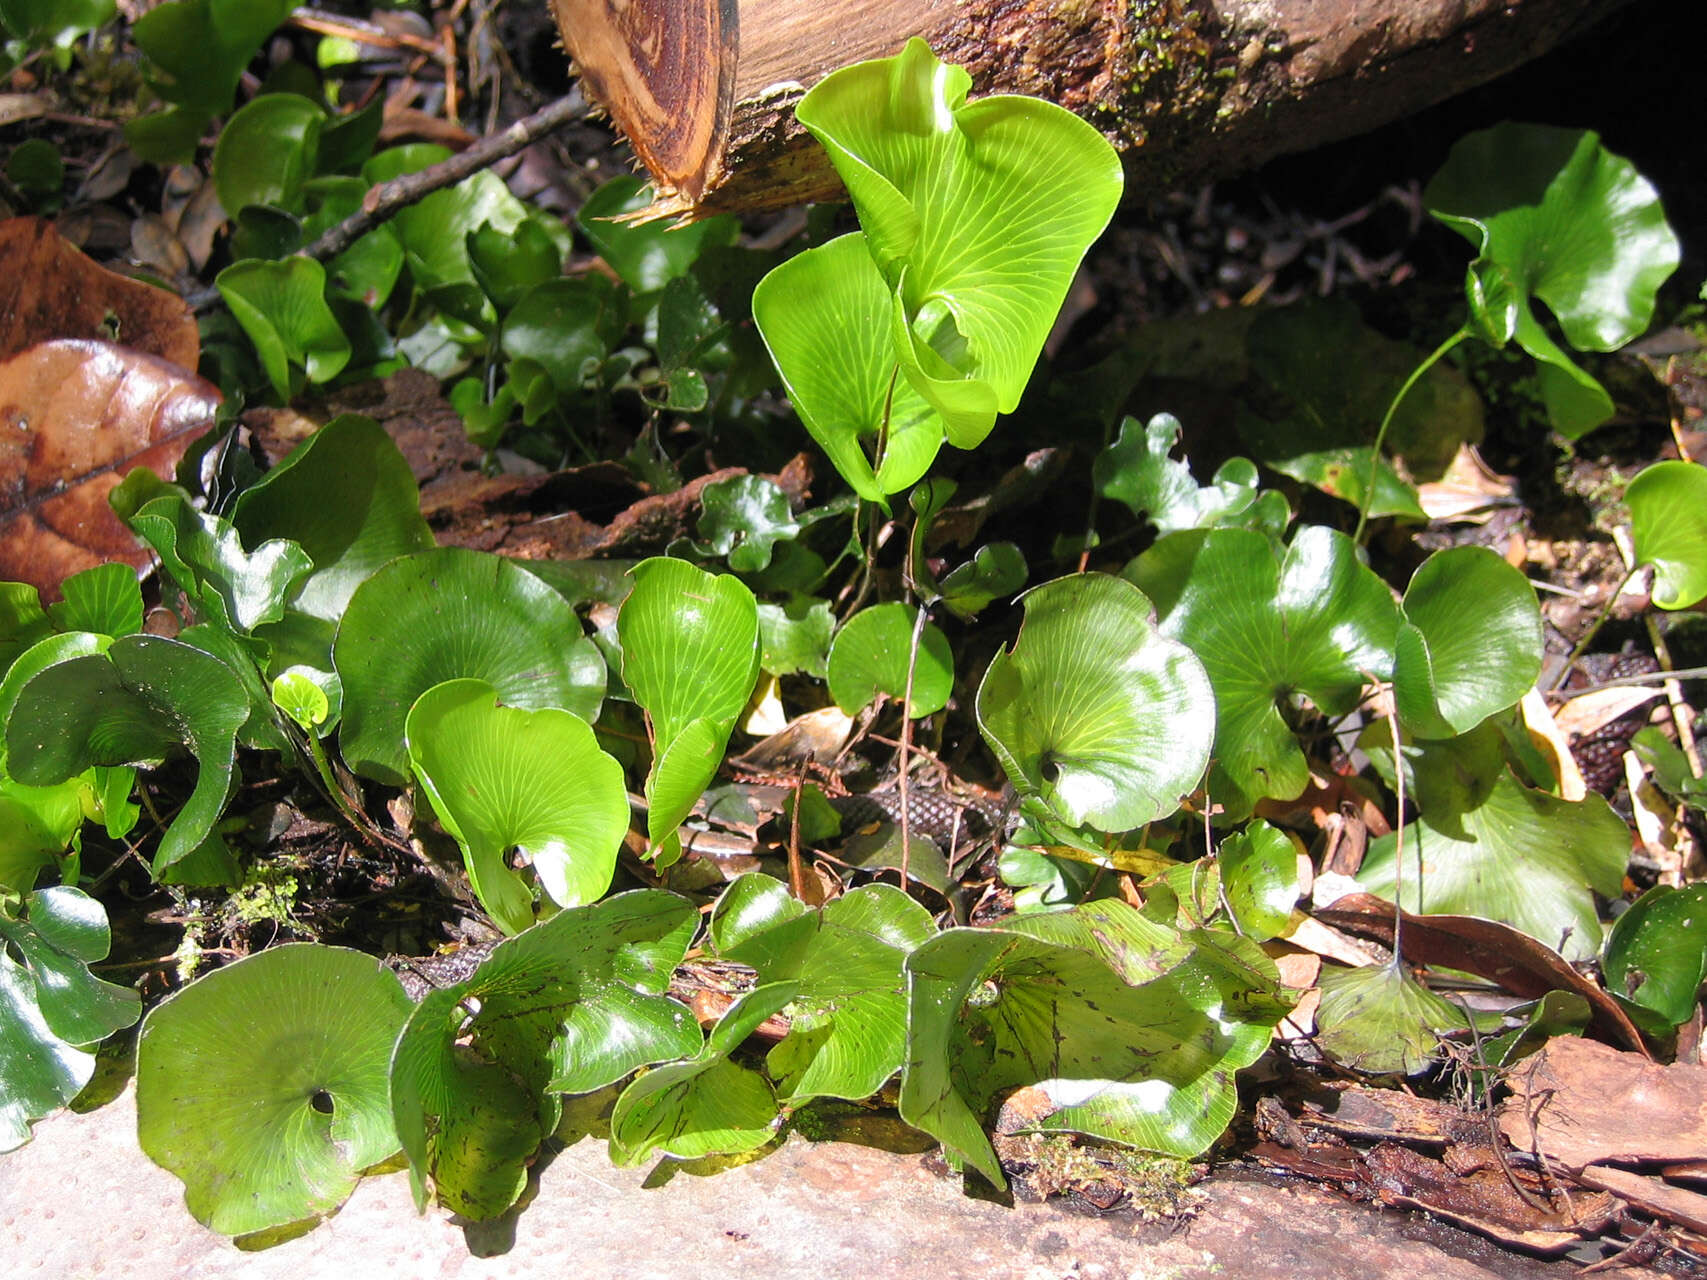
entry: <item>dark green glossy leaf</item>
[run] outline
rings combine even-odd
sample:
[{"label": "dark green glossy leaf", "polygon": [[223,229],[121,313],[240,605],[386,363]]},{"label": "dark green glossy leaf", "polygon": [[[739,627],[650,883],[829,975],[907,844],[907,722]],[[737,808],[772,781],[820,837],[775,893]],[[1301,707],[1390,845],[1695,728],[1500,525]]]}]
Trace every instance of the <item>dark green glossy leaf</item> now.
[{"label": "dark green glossy leaf", "polygon": [[1024,585],[1029,573],[1023,554],[1015,543],[999,542],[980,547],[972,559],[958,566],[945,575],[940,584],[943,605],[958,617],[968,620],[996,600],[1015,595]]},{"label": "dark green glossy leaf", "polygon": [[341,1205],[365,1170],[398,1149],[388,1104],[387,1067],[394,1043],[411,1010],[397,978],[371,955],[313,944],[288,944],[245,958],[192,984],[149,1012],[140,1036],[137,1065],[137,1136],[144,1153],[185,1182],[187,1206],[199,1222],[226,1235],[239,1235],[323,1216]]},{"label": "dark green glossy leaf", "polygon": [[737,476],[705,487],[701,492],[702,513],[698,523],[702,554],[723,556],[731,569],[737,573],[762,571],[770,564],[774,543],[796,537],[801,528],[791,511],[787,495],[776,483],[758,475]]},{"label": "dark green glossy leaf", "polygon": [[1696,1011],[1701,985],[1707,977],[1707,885],[1697,883],[1679,888],[1657,886],[1642,895],[1613,923],[1605,947],[1604,971],[1607,988],[1639,1008],[1655,1012],[1668,1030],[1689,1020]]},{"label": "dark green glossy leaf", "polygon": [[272,93],[256,97],[235,113],[222,129],[213,155],[213,177],[222,207],[233,217],[249,205],[265,205],[300,213],[304,184],[317,168],[319,138],[326,121],[326,113],[317,103],[291,93]]},{"label": "dark green glossy leaf", "polygon": [[340,619],[356,587],[381,566],[399,556],[433,547],[433,537],[419,510],[419,492],[410,467],[385,430],[369,418],[342,414],[320,429],[238,498],[230,519],[246,545],[258,547],[278,538],[299,544],[313,562],[314,571],[290,601],[292,609],[333,623]]},{"label": "dark green glossy leaf", "polygon": [[538,218],[529,218],[518,225],[512,233],[505,233],[487,224],[467,234],[467,247],[471,269],[480,286],[499,309],[508,311],[531,289],[558,277],[561,271],[561,256],[557,244]]},{"label": "dark green glossy leaf", "polygon": [[1013,647],[994,657],[977,694],[979,728],[1021,796],[1036,796],[1071,827],[1090,825],[1105,831],[1130,830],[1172,812],[1202,777],[1214,731],[1213,695],[1203,667],[1186,647],[1164,638],[1154,626],[1150,601],[1130,584],[1102,574],[1061,577],[1022,596],[1027,618]]},{"label": "dark green glossy leaf", "polygon": [[0,678],[16,657],[39,641],[53,634],[56,628],[42,606],[37,588],[26,583],[4,582],[0,584]]},{"label": "dark green glossy leaf", "polygon": [[279,262],[241,261],[221,271],[215,282],[228,306],[250,338],[279,400],[288,401],[296,388],[292,375],[293,368],[303,368],[309,381],[320,384],[336,376],[350,360],[351,346],[325,300],[326,279],[324,266],[308,258],[294,257]]},{"label": "dark green glossy leaf", "polygon": [[503,350],[512,360],[531,359],[546,371],[560,396],[577,389],[591,369],[608,354],[613,317],[620,315],[618,298],[604,277],[588,276],[569,279],[553,279],[530,290],[505,317],[502,341]]},{"label": "dark green glossy leaf", "polygon": [[537,578],[501,557],[461,548],[442,548],[398,558],[367,579],[351,596],[332,649],[344,693],[341,751],[352,770],[395,785],[408,777],[409,761],[404,743],[406,717],[418,697],[440,682],[468,678],[490,682],[506,708],[562,708],[589,722],[597,718],[605,687],[605,665],[567,601]]},{"label": "dark green glossy leaf", "polygon": [[1093,480],[1102,496],[1122,502],[1137,516],[1146,517],[1163,534],[1183,529],[1222,526],[1259,528],[1279,539],[1291,517],[1282,494],[1260,490],[1255,465],[1238,457],[1222,464],[1209,485],[1199,487],[1185,462],[1171,457],[1183,429],[1176,417],[1162,412],[1143,424],[1130,417],[1123,419],[1117,439],[1099,454],[1093,464]]},{"label": "dark green glossy leaf", "polygon": [[1677,266],[1680,251],[1655,191],[1630,162],[1605,150],[1594,132],[1509,122],[1463,137],[1423,193],[1429,211],[1476,246],[1480,258],[1508,271],[1514,290],[1512,331],[1519,345],[1542,365],[1540,383],[1553,426],[1568,437],[1577,437],[1611,417],[1612,403],[1603,388],[1560,350],[1531,308],[1531,295],[1547,304],[1569,343],[1578,350],[1611,351],[1639,336],[1649,325],[1658,288]]},{"label": "dark green glossy leaf", "polygon": [[198,617],[223,628],[248,633],[263,624],[279,621],[284,616],[286,597],[315,568],[304,548],[286,539],[270,539],[247,553],[236,530],[223,518],[194,509],[182,494],[173,493],[148,502],[127,521],[133,531],[160,556],[162,570],[189,599]]},{"label": "dark green glossy leaf", "polygon": [[93,766],[157,762],[179,747],[188,749],[199,764],[196,786],[162,837],[153,865],[158,874],[192,851],[213,829],[235,784],[236,734],[250,714],[249,698],[238,676],[222,662],[187,643],[137,634],[117,639],[104,654],[76,657],[47,668],[24,685],[6,727],[8,770],[22,782],[50,786]]},{"label": "dark green glossy leaf", "polygon": [[96,978],[87,966],[106,959],[112,942],[106,911],[98,901],[72,886],[54,886],[26,895],[20,916],[16,920],[0,912],[0,937],[17,950],[35,985],[41,1016],[50,1033],[78,1049],[91,1047],[118,1030],[133,1024],[141,1015],[140,998],[135,990]]},{"label": "dark green glossy leaf", "polygon": [[623,175],[607,180],[586,199],[576,217],[577,224],[606,263],[637,293],[651,293],[663,289],[670,281],[684,275],[701,253],[709,247],[732,245],[740,233],[739,221],[730,215],[719,215],[678,226],[666,221],[637,223],[617,221],[619,215],[643,209],[652,202],[653,193],[641,178]]},{"label": "dark green glossy leaf", "polygon": [[687,900],[654,890],[642,890],[564,912],[497,947],[471,979],[428,995],[400,1036],[391,1069],[392,1106],[419,1204],[424,1204],[429,1178],[442,1204],[474,1218],[489,1218],[509,1207],[525,1184],[527,1163],[557,1120],[556,1092],[582,1093],[605,1087],[643,1065],[694,1055],[704,1042],[691,1012],[664,994],[697,929],[697,913]]}]

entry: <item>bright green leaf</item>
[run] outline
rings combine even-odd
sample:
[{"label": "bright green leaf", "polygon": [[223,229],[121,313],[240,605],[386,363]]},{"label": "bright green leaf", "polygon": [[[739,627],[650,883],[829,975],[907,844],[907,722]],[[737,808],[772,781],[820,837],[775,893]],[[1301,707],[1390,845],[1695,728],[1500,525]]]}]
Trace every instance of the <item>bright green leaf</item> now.
[{"label": "bright green leaf", "polygon": [[828,654],[835,627],[834,614],[828,601],[805,595],[796,595],[784,604],[762,603],[758,605],[758,618],[762,644],[761,665],[764,671],[778,677],[802,672],[817,679],[826,679]]},{"label": "bright green leaf", "polygon": [[1290,514],[1280,493],[1259,490],[1256,468],[1248,460],[1235,458],[1221,465],[1209,485],[1199,487],[1186,463],[1171,457],[1183,430],[1177,418],[1161,412],[1144,424],[1129,416],[1123,420],[1117,439],[1099,454],[1093,464],[1093,479],[1100,495],[1122,502],[1137,516],[1147,517],[1160,533],[1214,526],[1255,527],[1281,537]]},{"label": "bright green leaf", "polygon": [[1214,733],[1214,697],[1203,667],[1189,650],[1157,633],[1149,600],[1125,581],[1099,574],[1061,578],[1033,589],[1021,598],[1027,617],[1015,645],[994,657],[977,694],[977,716],[981,731],[1021,796],[1037,796],[1069,826],[1091,825],[1106,831],[1128,831],[1172,812],[1201,779]]},{"label": "bright green leaf", "polygon": [[54,886],[26,895],[18,919],[0,913],[0,937],[16,949],[35,984],[42,1018],[54,1036],[77,1048],[90,1048],[118,1030],[134,1023],[141,1015],[140,998],[134,990],[95,977],[87,966],[106,959],[112,942],[106,911],[98,901],[72,886]]},{"label": "bright green leaf", "polygon": [[417,698],[406,720],[406,743],[413,772],[433,802],[434,811],[462,848],[473,885],[483,904],[508,932],[517,933],[536,922],[532,891],[506,865],[513,850],[526,855],[550,901],[569,908],[598,900],[609,888],[630,814],[622,765],[600,748],[590,726],[576,715],[553,708],[529,710],[500,706],[495,688],[483,681],[463,679],[436,685]]},{"label": "bright green leaf", "polygon": [[1406,622],[1397,634],[1393,680],[1400,725],[1419,738],[1450,738],[1469,731],[1484,719],[1516,704],[1531,687],[1540,671],[1542,655],[1541,618],[1534,591],[1525,576],[1488,548],[1465,546],[1436,551],[1413,575],[1402,604]]},{"label": "bright green leaf", "polygon": [[428,995],[400,1035],[391,1068],[391,1097],[397,1131],[409,1161],[418,1205],[424,1205],[429,1177],[442,1204],[473,1218],[491,1218],[510,1206],[525,1184],[527,1164],[557,1121],[557,1092],[586,1093],[607,1086],[643,1065],[695,1055],[704,1041],[691,1012],[664,993],[693,939],[699,918],[691,903],[672,894],[641,889],[595,905],[570,909],[498,946],[470,979]]},{"label": "bright green leaf", "polygon": [[945,634],[928,621],[920,634],[916,662],[911,658],[917,609],[896,601],[862,609],[841,627],[831,644],[827,666],[829,690],[834,701],[849,715],[864,709],[881,693],[898,702],[906,697],[909,663],[913,665],[912,697],[905,710],[910,719],[933,714],[945,707],[953,687],[953,656]]},{"label": "bright green leaf", "polygon": [[770,565],[774,543],[796,537],[802,528],[792,514],[787,495],[776,483],[758,475],[737,476],[705,487],[701,494],[702,511],[697,530],[704,541],[698,549],[701,554],[723,556],[734,572],[758,572]]},{"label": "bright green leaf", "polygon": [[1222,890],[1242,934],[1261,942],[1285,932],[1300,895],[1296,847],[1284,832],[1259,819],[1221,843],[1217,852]]},{"label": "bright green leaf", "polygon": [[1036,98],[1002,95],[966,102],[972,79],[963,69],[940,62],[922,40],[914,38],[899,55],[849,66],[820,80],[798,104],[797,119],[825,145],[855,204],[870,253],[891,296],[888,335],[907,378],[942,414],[950,443],[970,449],[990,432],[996,413],[1013,411],[1084,253],[1106,225],[1122,193],[1123,175],[1118,155],[1097,130],[1061,107]]},{"label": "bright green leaf", "polygon": [[506,707],[526,709],[561,708],[589,721],[596,720],[605,689],[605,665],[567,601],[537,578],[499,556],[451,546],[400,557],[369,577],[352,595],[332,649],[344,693],[341,751],[352,770],[397,785],[411,768],[404,742],[406,717],[418,697],[440,682],[468,678],[489,681]]},{"label": "bright green leaf", "polygon": [[97,566],[66,578],[61,585],[62,601],[48,606],[47,613],[61,632],[91,632],[115,638],[141,631],[143,618],[143,602],[135,571],[129,565],[114,562]]},{"label": "bright green leaf", "polygon": [[340,1206],[364,1171],[398,1149],[388,1104],[387,1069],[394,1042],[411,1010],[397,978],[370,955],[313,944],[290,944],[249,956],[192,984],[149,1012],[139,1040],[137,1067],[137,1133],[144,1153],[185,1182],[187,1206],[199,1222],[226,1235],[240,1235],[330,1214]]},{"label": "bright green leaf", "polygon": [[1015,543],[997,542],[978,548],[972,560],[961,564],[944,576],[940,584],[943,605],[958,617],[968,620],[997,599],[1012,596],[1024,586],[1028,573],[1024,555]]},{"label": "bright green leaf", "polygon": [[735,722],[752,692],[759,670],[758,608],[750,590],[732,575],[708,573],[685,561],[655,556],[633,568],[634,587],[620,611],[618,621],[623,679],[646,714],[655,750],[646,786],[649,836],[655,849],[665,846],[713,776]]},{"label": "bright green leaf", "polygon": [[1626,488],[1637,562],[1655,566],[1654,602],[1664,609],[1686,609],[1707,596],[1707,468],[1698,463],[1673,460],[1655,463],[1636,476]]},{"label": "bright green leaf", "polygon": [[194,509],[181,493],[172,493],[150,501],[126,521],[134,533],[160,556],[162,572],[187,596],[199,618],[225,629],[246,633],[283,617],[288,594],[314,567],[304,548],[286,539],[270,539],[247,553],[237,532],[226,519]]},{"label": "bright green leaf", "polygon": [[1357,705],[1366,682],[1388,678],[1392,667],[1392,647],[1401,617],[1388,587],[1359,561],[1355,545],[1344,534],[1315,525],[1301,528],[1279,561],[1267,536],[1252,530],[1220,529],[1169,534],[1124,570],[1162,611],[1161,632],[1188,645],[1207,670],[1218,708],[1210,796],[1231,813],[1247,811],[1259,798],[1295,798],[1308,784],[1308,765],[1278,705],[1300,692],[1328,715],[1343,714]]},{"label": "bright green leaf", "polygon": [[848,484],[860,497],[887,507],[886,496],[914,484],[928,469],[944,440],[944,420],[900,372],[887,328],[891,296],[860,234],[844,236],[790,258],[766,276],[753,291],[753,318],[776,364],[796,414]]}]

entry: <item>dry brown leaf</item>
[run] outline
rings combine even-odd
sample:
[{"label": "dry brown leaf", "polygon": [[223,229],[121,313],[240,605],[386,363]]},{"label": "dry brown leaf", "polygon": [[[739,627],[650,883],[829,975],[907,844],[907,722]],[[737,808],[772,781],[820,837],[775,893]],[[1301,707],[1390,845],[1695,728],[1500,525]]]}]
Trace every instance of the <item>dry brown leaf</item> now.
[{"label": "dry brown leaf", "polygon": [[1668,1184],[1655,1177],[1649,1177],[1630,1171],[1596,1164],[1578,1174],[1578,1180],[1588,1186],[1613,1193],[1647,1212],[1699,1232],[1707,1232],[1707,1196]]},{"label": "dry brown leaf", "polygon": [[155,357],[97,341],[46,342],[0,363],[0,579],[26,582],[53,593],[64,576],[112,559],[143,567],[149,558],[108,505],[107,496],[128,472],[141,465],[169,477],[188,446],[211,426],[221,397],[213,386],[188,371]]},{"label": "dry brown leaf", "polygon": [[194,315],[179,296],[100,267],[64,239],[49,221],[25,217],[0,221],[0,259],[7,267],[0,279],[0,359],[9,359],[35,344],[58,339],[77,339],[113,342],[193,370],[199,358],[199,338]]},{"label": "dry brown leaf", "polygon": [[1572,802],[1586,799],[1587,785],[1571,748],[1568,735],[1562,730],[1539,690],[1532,688],[1521,701],[1521,712],[1532,743],[1545,756],[1559,782],[1560,798]]},{"label": "dry brown leaf", "polygon": [[1489,469],[1473,445],[1462,444],[1440,480],[1420,484],[1417,489],[1419,504],[1427,515],[1433,520],[1485,523],[1493,507],[1509,504],[1515,495],[1514,481]]},{"label": "dry brown leaf", "polygon": [[1623,686],[1596,690],[1575,697],[1556,708],[1553,713],[1554,721],[1563,733],[1585,739],[1594,736],[1598,731],[1649,701],[1662,696],[1663,690],[1658,686]]},{"label": "dry brown leaf", "polygon": [[1612,1161],[1689,1161],[1707,1158],[1707,1067],[1685,1064],[1662,1065],[1594,1041],[1562,1036],[1507,1075],[1513,1096],[1500,1113],[1500,1127],[1517,1149],[1538,1152],[1575,1172],[1591,1164]]}]

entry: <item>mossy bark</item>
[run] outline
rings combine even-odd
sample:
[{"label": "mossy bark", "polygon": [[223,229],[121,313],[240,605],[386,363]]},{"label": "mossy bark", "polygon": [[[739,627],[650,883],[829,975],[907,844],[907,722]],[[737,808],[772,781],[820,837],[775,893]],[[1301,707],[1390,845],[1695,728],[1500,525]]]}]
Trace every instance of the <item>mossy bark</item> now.
[{"label": "mossy bark", "polygon": [[609,111],[657,182],[660,213],[748,211],[837,197],[841,190],[821,151],[793,120],[793,105],[821,76],[852,61],[894,54],[912,34],[926,37],[940,56],[970,70],[975,94],[1026,93],[1054,100],[1096,124],[1126,155],[1133,192],[1238,172],[1276,156],[1362,132],[1486,81],[1544,52],[1629,0],[856,0],[626,0],[550,0],[589,95]]}]

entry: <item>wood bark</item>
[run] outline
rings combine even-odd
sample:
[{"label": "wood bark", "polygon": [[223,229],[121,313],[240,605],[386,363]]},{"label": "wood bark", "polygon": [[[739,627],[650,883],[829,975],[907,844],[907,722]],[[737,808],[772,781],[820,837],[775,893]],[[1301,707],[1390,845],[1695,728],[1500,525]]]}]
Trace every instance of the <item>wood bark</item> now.
[{"label": "wood bark", "polygon": [[942,58],[968,68],[976,95],[1005,92],[1041,95],[1095,123],[1126,155],[1130,192],[1174,187],[1240,171],[1270,159],[1371,129],[1497,76],[1544,52],[1629,0],[550,0],[587,94],[605,107],[656,181],[659,214],[749,211],[840,196],[840,185],[821,150],[795,122],[792,109],[808,88],[841,65],[898,52],[909,36],[923,35]]}]

